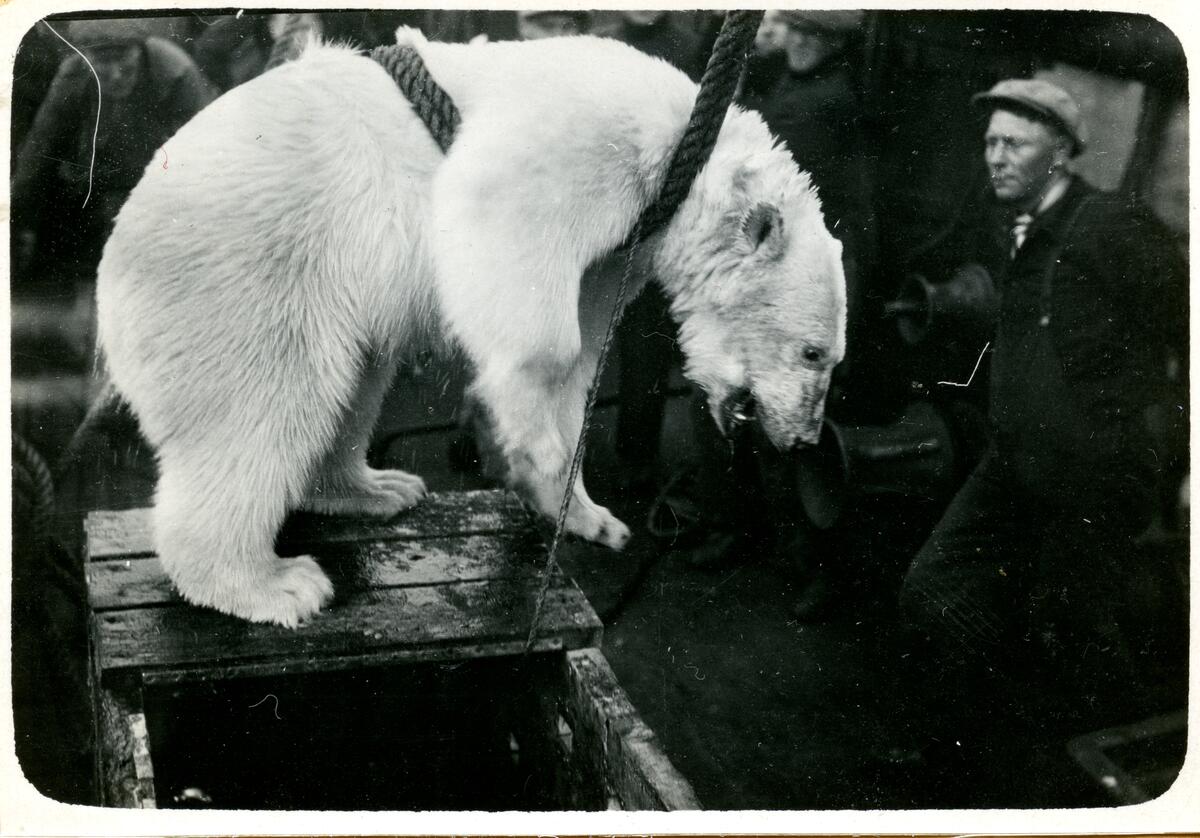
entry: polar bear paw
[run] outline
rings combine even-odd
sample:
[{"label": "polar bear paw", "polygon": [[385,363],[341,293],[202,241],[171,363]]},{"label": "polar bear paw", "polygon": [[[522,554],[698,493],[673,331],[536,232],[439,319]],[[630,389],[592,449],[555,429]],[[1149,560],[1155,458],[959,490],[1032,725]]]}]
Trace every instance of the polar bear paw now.
[{"label": "polar bear paw", "polygon": [[364,516],[387,519],[413,506],[427,494],[426,485],[420,477],[400,470],[379,470],[364,468],[353,480],[340,484],[346,488],[325,492],[315,492],[308,497],[302,506],[306,511],[327,515]]},{"label": "polar bear paw", "polygon": [[295,628],[302,622],[314,616],[333,598],[333,585],[316,561],[310,555],[285,559],[275,559],[271,574],[264,581],[246,613],[237,615],[255,622],[275,623],[288,628]]},{"label": "polar bear paw", "polygon": [[[174,580],[182,597],[193,604],[211,608],[252,622],[273,623],[292,629],[315,615],[330,601],[333,595],[332,583],[316,561],[310,556],[281,558],[273,557],[255,560],[252,574],[242,574],[231,568],[217,576],[211,575]],[[218,578],[219,584],[211,584]]]},{"label": "polar bear paw", "polygon": [[572,534],[615,550],[622,550],[631,537],[630,529],[606,508],[590,503],[579,503],[577,497],[567,516],[566,531]]}]

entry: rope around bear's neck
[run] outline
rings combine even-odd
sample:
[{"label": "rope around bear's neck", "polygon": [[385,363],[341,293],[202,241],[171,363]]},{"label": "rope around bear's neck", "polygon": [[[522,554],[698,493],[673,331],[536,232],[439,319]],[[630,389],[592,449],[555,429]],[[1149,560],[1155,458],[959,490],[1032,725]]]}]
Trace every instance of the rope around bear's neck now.
[{"label": "rope around bear's neck", "polygon": [[386,45],[375,48],[369,56],[387,70],[413,107],[415,112],[422,120],[444,154],[448,152],[461,122],[460,113],[451,98],[432,77],[418,52],[410,46]]},{"label": "rope around bear's neck", "polygon": [[576,443],[552,539],[542,573],[542,579],[524,649],[526,655],[532,650],[549,586],[557,565],[556,556],[579,473],[601,377],[615,334],[633,272],[636,253],[643,240],[669,222],[690,191],[696,177],[708,160],[727,111],[732,101],[762,16],[763,11],[729,11],[707,64],[687,127],[671,158],[658,198],[642,212],[627,242],[625,260],[613,307],[586,400],[582,425]]}]

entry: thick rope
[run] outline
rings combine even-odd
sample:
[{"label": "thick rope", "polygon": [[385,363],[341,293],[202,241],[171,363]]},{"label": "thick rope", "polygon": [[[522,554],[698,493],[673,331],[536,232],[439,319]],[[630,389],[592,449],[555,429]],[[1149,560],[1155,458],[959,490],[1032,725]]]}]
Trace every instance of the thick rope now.
[{"label": "thick rope", "polygon": [[460,113],[448,94],[433,79],[417,51],[409,46],[386,45],[375,48],[371,53],[371,58],[385,68],[411,103],[416,113],[420,117],[443,152],[448,152],[461,121]]},{"label": "thick rope", "polygon": [[[386,70],[409,101],[443,152],[448,152],[461,121],[460,113],[450,97],[432,77],[418,52],[410,46],[386,45],[374,48],[369,56]],[[274,44],[265,69],[271,69],[298,57],[313,27],[311,20],[305,15],[289,14],[279,37]]]},{"label": "thick rope", "polygon": [[713,47],[687,127],[672,157],[659,197],[642,213],[629,239],[625,261],[615,300],[586,399],[583,422],[576,443],[554,532],[542,572],[542,579],[525,645],[526,654],[532,649],[549,587],[557,566],[556,557],[583,457],[601,377],[614,339],[639,247],[644,238],[669,221],[689,193],[696,176],[708,160],[729,106],[732,101],[763,12],[727,12],[723,27]]},{"label": "thick rope", "polygon": [[732,102],[745,64],[763,15],[763,11],[730,11],[714,44],[687,127],[674,152],[657,199],[642,213],[640,226],[644,235],[649,235],[668,222],[686,198],[698,174],[708,160],[729,107]]}]

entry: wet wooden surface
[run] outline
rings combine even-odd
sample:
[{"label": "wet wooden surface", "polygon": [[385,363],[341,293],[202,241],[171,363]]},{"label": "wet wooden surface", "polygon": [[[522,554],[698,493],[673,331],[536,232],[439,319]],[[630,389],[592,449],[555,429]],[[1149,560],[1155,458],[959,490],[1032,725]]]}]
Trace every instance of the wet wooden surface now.
[{"label": "wet wooden surface", "polygon": [[[516,496],[509,492],[496,490],[434,493],[412,508],[389,520],[363,519],[297,513],[289,516],[276,541],[281,555],[295,554],[306,546],[403,538],[428,538],[444,536],[524,531],[528,529],[528,518]],[[89,561],[153,555],[150,509],[141,508],[114,511],[100,510],[88,512],[85,525]]]},{"label": "wet wooden surface", "polygon": [[[545,549],[519,502],[510,493],[497,490],[431,495],[413,509],[384,522],[308,515],[291,518],[278,539],[281,554],[312,553],[335,584],[335,600],[315,618],[297,629],[248,622],[182,602],[153,554],[148,509],[92,513],[88,518],[88,582],[97,660],[102,679],[126,673],[171,680],[182,672],[199,679],[232,677],[238,674],[297,673],[412,660],[442,660],[522,652],[540,591]],[[547,590],[535,638],[535,649],[572,649],[600,645],[602,625],[578,586],[560,573],[554,573]]]}]

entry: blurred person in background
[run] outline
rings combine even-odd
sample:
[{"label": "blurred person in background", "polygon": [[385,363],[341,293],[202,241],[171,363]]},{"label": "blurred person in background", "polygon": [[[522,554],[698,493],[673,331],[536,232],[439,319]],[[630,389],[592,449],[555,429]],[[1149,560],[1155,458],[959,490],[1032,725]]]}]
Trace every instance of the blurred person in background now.
[{"label": "blurred person in background", "polygon": [[694,81],[699,82],[707,60],[707,54],[701,36],[694,29],[675,20],[669,12],[662,10],[625,10],[620,12],[614,26],[605,31],[596,32],[628,44],[647,54],[661,58],[683,71]]},{"label": "blurred person in background", "polygon": [[802,170],[809,172],[818,191],[826,221],[833,235],[843,243],[848,295],[848,322],[855,322],[860,295],[859,267],[870,261],[869,249],[874,225],[870,197],[862,112],[852,62],[852,52],[863,18],[862,11],[810,11],[774,10],[767,12],[755,43],[758,60],[774,58],[774,72],[760,72],[749,78],[739,103],[760,112],[772,132],[783,141]]},{"label": "blurred person in background", "polygon": [[590,12],[582,10],[523,10],[517,12],[518,36],[523,40],[533,40],[545,38],[587,34],[590,30],[592,21]]},{"label": "blurred person in background", "polygon": [[16,157],[12,185],[14,284],[36,283],[43,289],[72,286],[75,279],[91,280],[116,213],[148,164],[157,154],[169,169],[169,150],[162,146],[171,135],[216,96],[216,90],[181,47],[150,34],[147,22],[134,19],[73,20],[58,31],[87,58],[72,53],[62,62]]},{"label": "blurred person in background", "polygon": [[204,74],[220,91],[224,92],[260,74],[265,68],[273,47],[276,33],[272,31],[272,19],[284,15],[252,14],[222,15],[208,23],[195,39],[192,51],[196,63]]}]

